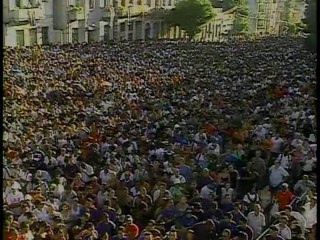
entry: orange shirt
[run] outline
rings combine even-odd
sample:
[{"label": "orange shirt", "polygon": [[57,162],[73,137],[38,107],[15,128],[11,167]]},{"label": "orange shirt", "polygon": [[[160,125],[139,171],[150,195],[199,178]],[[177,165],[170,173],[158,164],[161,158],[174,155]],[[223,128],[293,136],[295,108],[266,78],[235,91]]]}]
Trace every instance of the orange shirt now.
[{"label": "orange shirt", "polygon": [[211,135],[215,132],[216,128],[211,124],[210,123],[206,123],[205,125],[204,123],[203,129],[206,133]]},{"label": "orange shirt", "polygon": [[272,143],[271,138],[267,139],[266,139],[261,142],[263,143],[261,143],[263,148],[269,151],[270,151],[272,147]]},{"label": "orange shirt", "polygon": [[278,193],[277,191],[275,198],[277,199],[279,206],[279,210],[283,210],[287,205],[289,205],[293,197],[293,194],[289,191],[279,191]]}]

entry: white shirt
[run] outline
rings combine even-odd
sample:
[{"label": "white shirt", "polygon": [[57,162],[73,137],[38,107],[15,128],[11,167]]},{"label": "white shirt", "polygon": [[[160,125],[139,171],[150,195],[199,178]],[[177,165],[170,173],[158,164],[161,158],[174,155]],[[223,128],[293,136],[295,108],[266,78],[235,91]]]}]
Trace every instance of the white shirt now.
[{"label": "white shirt", "polygon": [[281,147],[284,142],[285,141],[281,138],[272,137],[271,140],[272,143],[271,152],[276,153],[280,153],[281,151]]},{"label": "white shirt", "polygon": [[303,141],[299,139],[295,139],[291,141],[291,145],[295,147],[298,145],[302,145],[303,143]]},{"label": "white shirt", "polygon": [[263,127],[259,129],[256,129],[254,133],[255,133],[256,137],[255,136],[256,140],[261,140],[265,139],[265,137],[268,131]]},{"label": "white shirt", "polygon": [[94,173],[94,171],[92,166],[88,164],[84,163],[85,165],[85,166],[83,169],[81,166],[82,181],[86,183],[90,181],[91,179],[92,178],[88,176],[95,174]]},{"label": "white shirt", "polygon": [[[157,189],[153,194],[153,202],[156,202],[158,198],[159,198],[161,193],[160,189]],[[169,194],[170,198],[172,198],[172,195],[170,191]]]},{"label": "white shirt", "polygon": [[44,206],[41,210],[37,209],[37,208],[33,210],[33,212],[37,218],[38,220],[45,221],[45,222],[49,221],[49,216]]},{"label": "white shirt", "polygon": [[306,220],[306,227],[308,228],[312,228],[313,225],[317,223],[317,204],[312,208],[311,209],[310,202],[307,202],[304,206],[305,210],[303,214],[303,215]]},{"label": "white shirt", "polygon": [[177,176],[176,175],[172,175],[170,178],[170,180],[173,184],[177,184],[181,183],[182,184],[186,182],[185,178],[181,175]]},{"label": "white shirt", "polygon": [[60,166],[66,165],[65,161],[63,160],[65,160],[65,156],[60,155],[60,156],[57,157],[57,164]]},{"label": "white shirt", "polygon": [[265,218],[264,214],[260,212],[257,216],[254,211],[253,211],[249,213],[247,217],[248,219],[248,225],[253,229],[255,238],[256,237],[259,236],[262,232],[264,226],[266,225]]},{"label": "white shirt", "polygon": [[102,184],[106,184],[116,176],[116,172],[110,170],[109,169],[107,173],[103,170],[101,170],[99,174],[99,179],[101,180]]},{"label": "white shirt", "polygon": [[291,214],[290,215],[295,218],[298,222],[300,227],[301,227],[302,231],[304,232],[304,231],[306,227],[306,222],[307,224],[305,217],[300,213],[295,211],[291,211]]},{"label": "white shirt", "polygon": [[8,194],[6,199],[8,204],[9,205],[19,203],[23,200],[24,200],[24,196],[22,192],[16,191],[16,192],[14,195],[12,192]]},{"label": "white shirt", "polygon": [[233,192],[234,192],[233,188],[229,188],[228,191],[224,186],[221,190],[221,198],[224,199],[226,195],[228,195],[233,196]]},{"label": "white shirt", "polygon": [[279,231],[279,235],[283,237],[286,240],[291,240],[291,229],[287,226],[286,226],[282,229],[280,228],[280,224],[276,224],[275,227],[277,227]]},{"label": "white shirt", "polygon": [[305,163],[303,167],[303,170],[308,172],[312,171],[313,167],[314,167],[316,162],[317,162],[317,159],[313,157],[311,158],[307,158],[305,161]]},{"label": "white shirt", "polygon": [[29,231],[25,234],[25,240],[33,240],[34,238],[34,236],[31,230],[27,230]]},{"label": "white shirt", "polygon": [[281,167],[282,167],[287,170],[289,167],[289,161],[291,157],[292,156],[287,156],[283,154],[280,154],[277,159],[278,160],[281,162]]},{"label": "white shirt", "polygon": [[269,178],[270,184],[272,187],[276,187],[280,185],[282,182],[284,178],[289,176],[289,174],[284,168],[280,166],[277,169],[274,164],[273,166],[270,167],[270,173]]},{"label": "white shirt", "polygon": [[[245,193],[245,197],[244,195],[243,201],[249,204],[255,202],[259,202],[260,200],[260,198],[258,194],[256,193],[251,194],[250,192],[246,194]],[[254,201],[255,200],[257,201]]]},{"label": "white shirt", "polygon": [[210,199],[210,195],[215,193],[216,192],[208,188],[208,186],[204,186],[201,190],[200,193],[200,197],[203,199]]}]

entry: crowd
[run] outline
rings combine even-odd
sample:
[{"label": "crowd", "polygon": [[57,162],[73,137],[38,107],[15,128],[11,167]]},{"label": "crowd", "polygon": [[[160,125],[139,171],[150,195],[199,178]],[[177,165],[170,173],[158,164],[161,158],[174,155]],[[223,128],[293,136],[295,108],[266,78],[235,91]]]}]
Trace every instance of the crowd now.
[{"label": "crowd", "polygon": [[97,240],[166,240],[208,240],[223,239],[254,240],[271,224],[266,240],[286,240],[315,239],[317,206],[315,165],[316,161],[315,76],[316,56],[304,50],[299,39],[268,38],[254,42],[215,43],[195,43],[175,41],[106,43],[84,43],[64,45],[4,48],[4,127],[3,177],[4,239],[9,240]]}]

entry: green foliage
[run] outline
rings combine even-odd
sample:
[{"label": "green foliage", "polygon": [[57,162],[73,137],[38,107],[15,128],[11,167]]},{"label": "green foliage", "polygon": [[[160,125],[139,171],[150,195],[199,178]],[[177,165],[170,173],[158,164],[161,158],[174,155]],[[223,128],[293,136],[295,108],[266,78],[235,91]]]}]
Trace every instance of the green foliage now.
[{"label": "green foliage", "polygon": [[303,22],[306,24],[306,28],[305,32],[309,33],[308,34],[306,41],[306,45],[308,49],[312,51],[316,51],[317,45],[317,26],[316,11],[317,7],[316,4],[316,0],[307,0],[307,4],[308,4],[305,14],[306,17]]},{"label": "green foliage", "polygon": [[178,26],[182,29],[185,30],[189,37],[191,39],[195,38],[201,31],[202,26],[209,22],[215,15],[213,8],[209,0],[183,0],[178,2],[175,8],[168,13],[165,17],[165,21],[172,26]]},{"label": "green foliage", "polygon": [[237,9],[236,14],[234,27],[234,31],[236,34],[243,33],[247,32],[249,29],[249,18],[248,20],[249,12],[249,8],[246,2],[238,2],[237,5],[238,8]]},{"label": "green foliage", "polygon": [[287,22],[288,32],[289,33],[291,34],[295,34],[299,32],[299,30],[301,23],[301,19],[297,18],[297,16],[296,14],[304,3],[303,0],[286,0],[285,4],[284,9],[285,10],[283,15],[282,20]]}]

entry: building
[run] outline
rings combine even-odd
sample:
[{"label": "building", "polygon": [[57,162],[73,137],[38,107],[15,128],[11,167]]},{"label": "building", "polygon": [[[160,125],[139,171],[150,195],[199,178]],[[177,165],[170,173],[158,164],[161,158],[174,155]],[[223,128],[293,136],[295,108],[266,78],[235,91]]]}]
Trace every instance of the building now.
[{"label": "building", "polygon": [[287,6],[288,0],[248,0],[249,10],[250,27],[249,31],[250,33],[265,34],[280,34],[285,31],[288,27],[288,23],[284,20],[286,11],[289,11],[290,17],[294,23],[299,23],[304,17],[304,13],[306,4],[302,1],[298,0],[294,0],[290,2],[290,6]]},{"label": "building", "polygon": [[29,46],[35,44],[48,44],[52,38],[50,27],[52,24],[52,13],[50,14],[51,6],[45,1],[40,2],[36,0],[3,0],[3,41],[5,46],[14,46],[18,45],[25,46]]},{"label": "building", "polygon": [[249,18],[250,22],[249,33],[266,34],[266,33],[275,34],[279,33],[280,21],[280,10],[283,6],[283,0],[248,0],[249,10]]},{"label": "building", "polygon": [[[30,46],[36,44],[49,44],[79,42],[88,42],[130,40],[139,40],[165,38],[175,39],[185,37],[185,33],[177,27],[169,29],[162,21],[162,13],[175,7],[175,0],[3,0],[3,38],[5,46]],[[216,18],[205,26],[199,38],[208,41],[218,41],[222,39],[221,36],[232,28],[234,19],[234,12],[222,12],[222,9],[214,9],[217,14]]]}]

